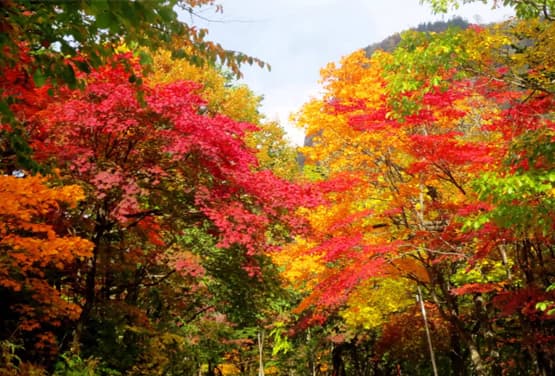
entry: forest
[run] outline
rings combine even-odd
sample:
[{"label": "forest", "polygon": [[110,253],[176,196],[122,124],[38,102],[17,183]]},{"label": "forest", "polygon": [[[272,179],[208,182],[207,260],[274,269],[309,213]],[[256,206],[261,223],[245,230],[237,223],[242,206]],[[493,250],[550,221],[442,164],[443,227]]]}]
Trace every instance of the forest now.
[{"label": "forest", "polygon": [[[216,0],[64,1],[0,0],[0,289],[0,375],[116,376],[120,375],[219,376],[230,375],[275,376],[522,375],[546,376],[555,374],[555,0],[486,2],[513,7],[515,18],[492,25],[460,24],[435,32],[427,25],[401,33],[385,48],[377,46],[356,51],[321,69],[322,95],[309,99],[292,118],[306,133],[305,147],[292,147],[278,121],[268,121],[260,110],[262,98],[237,81],[245,64],[267,68],[269,63],[210,41],[208,31],[180,20],[177,13],[219,6]],[[423,0],[435,12],[442,13],[472,0]]]}]

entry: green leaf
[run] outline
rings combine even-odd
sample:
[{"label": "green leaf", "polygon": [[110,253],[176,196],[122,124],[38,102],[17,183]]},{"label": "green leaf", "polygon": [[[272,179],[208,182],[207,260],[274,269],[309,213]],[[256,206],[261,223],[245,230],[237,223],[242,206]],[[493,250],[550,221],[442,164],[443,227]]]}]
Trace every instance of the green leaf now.
[{"label": "green leaf", "polygon": [[107,0],[96,0],[91,2],[90,3],[90,7],[92,11],[92,12],[97,14],[108,11],[110,7]]},{"label": "green leaf", "polygon": [[0,99],[0,119],[6,119],[10,122],[14,120],[14,117],[12,111],[11,111],[7,102],[5,99]]},{"label": "green leaf", "polygon": [[172,58],[182,59],[183,58],[188,58],[189,55],[187,53],[184,49],[178,49],[173,51],[172,52]]},{"label": "green leaf", "polygon": [[138,55],[139,55],[140,64],[143,65],[151,65],[153,64],[153,60],[151,55],[148,53],[144,51],[140,51]]},{"label": "green leaf", "polygon": [[163,7],[158,10],[159,17],[160,16],[163,22],[164,21],[171,21],[175,19],[176,17],[176,13],[171,8],[167,7]]},{"label": "green leaf", "polygon": [[33,80],[37,88],[38,87],[42,87],[46,82],[46,78],[44,74],[41,69],[36,69],[33,73]]},{"label": "green leaf", "polygon": [[96,16],[95,23],[96,27],[100,29],[110,29],[112,26],[113,21],[114,23],[114,18],[112,14],[108,11],[103,11]]}]

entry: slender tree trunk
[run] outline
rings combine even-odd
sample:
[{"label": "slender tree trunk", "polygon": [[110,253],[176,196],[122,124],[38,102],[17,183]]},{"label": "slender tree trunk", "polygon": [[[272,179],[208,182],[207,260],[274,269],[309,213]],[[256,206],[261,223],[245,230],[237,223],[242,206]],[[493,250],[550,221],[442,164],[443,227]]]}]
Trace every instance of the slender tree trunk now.
[{"label": "slender tree trunk", "polygon": [[95,241],[95,246],[93,250],[93,255],[91,259],[91,267],[86,276],[85,286],[84,301],[85,301],[73,335],[71,350],[74,354],[79,354],[80,352],[81,341],[85,326],[86,321],[87,322],[95,302],[95,287],[97,268],[97,261],[99,250],[99,245]]},{"label": "slender tree trunk", "polygon": [[257,337],[258,342],[259,358],[259,367],[258,376],[263,376],[265,375],[264,371],[263,354],[264,334],[263,330],[259,330]]},{"label": "slender tree trunk", "polygon": [[[311,369],[312,376],[316,376],[316,364],[314,360],[314,354],[313,349],[310,348],[310,346],[309,347],[309,364],[308,364],[310,371]],[[307,331],[307,344],[310,345],[310,344],[311,336],[310,327]]]},{"label": "slender tree trunk", "polygon": [[445,305],[440,304],[439,299],[432,289],[431,291],[433,298],[437,306],[442,317],[452,324],[454,329],[459,337],[467,348],[469,352],[471,364],[477,376],[489,376],[486,365],[483,360],[476,342],[471,335],[466,329],[464,323],[460,318],[458,314],[458,308],[456,300],[451,296],[447,289],[445,284],[440,283],[438,284],[442,291],[443,295],[445,298]]},{"label": "slender tree trunk", "polygon": [[215,373],[213,364],[209,360],[208,365],[207,376],[215,376]]},{"label": "slender tree trunk", "polygon": [[427,340],[428,345],[429,349],[431,362],[434,376],[438,376],[438,372],[435,358],[435,354],[432,343],[431,336],[428,324],[426,312],[420,286],[417,286],[418,292],[418,299],[420,303],[423,318],[424,322]]},{"label": "slender tree trunk", "polygon": [[470,359],[472,365],[476,375],[479,376],[491,376],[488,372],[487,366],[483,360],[481,355],[477,344],[475,340],[470,333],[468,333],[462,321],[459,317],[453,316],[450,319],[450,321],[455,327],[458,333],[457,333],[469,351]]},{"label": "slender tree trunk", "polygon": [[476,345],[474,341],[471,340],[467,342],[467,346],[469,347],[470,355],[471,360],[475,371],[477,376],[488,376],[487,368],[483,361],[483,360]]}]

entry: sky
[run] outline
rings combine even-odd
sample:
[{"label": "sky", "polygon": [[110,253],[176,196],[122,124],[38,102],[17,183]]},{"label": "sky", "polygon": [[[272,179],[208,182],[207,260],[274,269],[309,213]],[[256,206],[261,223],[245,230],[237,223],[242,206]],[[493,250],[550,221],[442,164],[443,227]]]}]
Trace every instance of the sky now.
[{"label": "sky", "polygon": [[257,67],[243,66],[244,77],[240,82],[248,85],[256,94],[264,97],[261,110],[268,120],[277,120],[286,130],[289,138],[294,144],[301,145],[305,136],[302,129],[295,128],[289,121],[290,114],[297,111],[312,97],[316,97],[320,94],[319,72],[327,63],[339,61],[341,57],[361,48],[380,41],[393,34],[429,21],[446,20],[458,15],[473,23],[487,23],[509,18],[513,13],[507,8],[494,9],[481,3],[464,5],[458,10],[447,15],[433,15],[429,6],[420,4],[418,0],[217,0],[223,8],[223,13],[214,13],[213,9],[202,9],[197,16],[186,20],[209,30],[209,39],[221,43],[224,48],[239,51],[263,60],[271,65],[271,71]]}]

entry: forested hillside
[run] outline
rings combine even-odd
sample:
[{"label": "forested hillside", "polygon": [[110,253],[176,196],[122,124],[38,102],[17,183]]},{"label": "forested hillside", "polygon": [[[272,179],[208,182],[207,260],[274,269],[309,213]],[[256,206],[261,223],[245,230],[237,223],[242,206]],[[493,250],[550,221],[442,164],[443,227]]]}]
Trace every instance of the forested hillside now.
[{"label": "forested hillside", "polygon": [[[454,28],[467,29],[470,25],[467,21],[460,17],[455,17],[447,21],[438,21],[419,24],[417,27],[409,29],[412,31],[427,33],[434,33],[443,32],[450,28]],[[377,43],[372,44],[364,48],[366,53],[369,57],[377,50],[382,50],[388,52],[392,52],[397,47],[401,40],[401,32],[394,34]]]},{"label": "forested hillside", "polygon": [[[0,93],[0,375],[284,375],[374,376],[389,375],[550,375],[555,373],[555,22],[555,1],[505,1],[516,10],[517,18],[497,25],[468,25],[462,20],[421,26],[342,58],[321,70],[322,94],[307,101],[293,118],[305,130],[310,143],[298,150],[288,144],[279,123],[266,121],[260,110],[261,98],[235,80],[243,64],[267,64],[207,39],[207,32],[178,20],[178,8],[193,14],[204,6],[218,6],[213,1],[89,2],[31,2],[22,0],[2,3]],[[440,13],[459,3],[454,0],[427,0]],[[295,159],[298,151],[305,157],[301,167]]]}]

